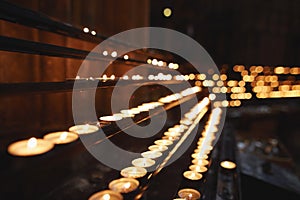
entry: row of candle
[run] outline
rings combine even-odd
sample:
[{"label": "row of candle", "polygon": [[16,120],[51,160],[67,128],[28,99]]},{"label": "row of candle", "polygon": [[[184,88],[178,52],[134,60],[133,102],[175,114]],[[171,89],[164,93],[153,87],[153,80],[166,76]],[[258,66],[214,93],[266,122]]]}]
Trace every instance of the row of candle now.
[{"label": "row of candle", "polygon": [[121,110],[120,113],[116,113],[112,115],[108,116],[103,116],[99,118],[102,121],[118,121],[124,118],[134,117],[135,115],[140,113],[141,112],[146,112],[159,106],[161,106],[165,104],[166,103],[170,103],[173,101],[178,100],[186,96],[191,95],[197,93],[201,91],[201,87],[197,86],[193,86],[195,87],[188,88],[180,92],[172,94],[173,95],[168,95],[159,99],[157,102],[152,102],[144,103],[136,107],[135,107],[128,109]]},{"label": "row of candle", "polygon": [[88,200],[107,200],[105,199],[114,200],[122,200],[123,198],[122,193],[128,193],[134,191],[139,185],[139,181],[136,179],[144,177],[147,173],[147,168],[157,164],[155,160],[163,155],[163,152],[167,150],[169,146],[174,144],[172,143],[180,139],[180,136],[184,134],[184,131],[188,129],[188,123],[186,122],[193,120],[202,110],[209,102],[208,98],[204,98],[201,102],[197,104],[187,113],[184,116],[180,121],[180,123],[169,128],[164,134],[161,139],[156,140],[153,144],[149,146],[147,151],[141,153],[141,158],[137,158],[131,161],[132,166],[122,169],[120,173],[123,177],[115,180],[112,180],[109,184],[109,190],[104,190],[96,193],[91,196]]},{"label": "row of candle", "polygon": [[[76,140],[80,134],[88,134],[93,133],[99,130],[99,127],[95,125],[86,124],[80,125],[73,126],[69,128],[69,132],[65,131],[62,131],[46,134],[43,139],[38,139],[34,137],[27,139],[19,141],[13,143],[8,146],[8,151],[11,155],[18,156],[32,156],[42,154],[47,152],[53,149],[55,144],[66,144],[72,142]],[[133,108],[126,110],[121,110],[120,113],[117,113],[111,116],[104,116],[100,117],[100,121],[117,121],[127,117],[133,117],[134,115],[144,111],[148,111],[157,107],[165,104],[161,102],[150,102],[148,103],[144,103],[135,108]],[[194,94],[202,90],[197,86],[190,88],[188,88],[179,93],[176,93],[177,96],[183,97],[189,95]],[[166,98],[172,97],[172,95],[168,95]],[[165,101],[165,103],[169,103],[172,101]]]},{"label": "row of candle", "polygon": [[41,139],[33,137],[32,138],[19,141],[13,143],[8,146],[8,151],[11,155],[18,156],[33,156],[42,154],[47,152],[54,148],[55,143],[56,144],[66,144],[74,141],[78,139],[78,135],[74,132],[60,131],[61,132],[56,132],[50,133],[46,135]]},{"label": "row of candle", "polygon": [[[251,66],[249,69],[250,72],[254,74],[263,73],[268,74],[272,73],[279,74],[290,74],[295,75],[300,74],[300,67],[295,67],[279,66],[275,67],[265,66]],[[246,67],[243,65],[235,65],[233,68],[234,71],[237,72],[241,72],[241,73],[246,70]]]},{"label": "row of candle", "polygon": [[[203,175],[202,174],[206,172],[208,170],[207,167],[208,163],[209,165],[208,156],[213,148],[212,143],[216,136],[215,134],[218,130],[218,128],[217,127],[220,121],[220,118],[222,111],[220,108],[214,108],[211,113],[209,118],[206,124],[204,131],[202,132],[202,136],[199,140],[197,144],[197,148],[195,149],[193,154],[191,155],[193,159],[192,162],[193,163],[189,166],[189,170],[184,172],[183,175],[185,178],[193,181],[201,179]],[[183,199],[189,199],[194,200],[199,199],[201,195],[200,192],[194,189],[190,188],[183,188],[178,191],[178,196]]]}]

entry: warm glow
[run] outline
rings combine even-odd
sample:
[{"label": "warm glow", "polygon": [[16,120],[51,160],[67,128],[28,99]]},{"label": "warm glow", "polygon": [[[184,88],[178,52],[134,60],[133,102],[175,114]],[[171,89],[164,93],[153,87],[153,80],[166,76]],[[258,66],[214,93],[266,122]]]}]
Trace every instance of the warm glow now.
[{"label": "warm glow", "polygon": [[126,60],[130,59],[129,58],[129,56],[128,55],[124,55],[123,59],[124,58]]},{"label": "warm glow", "polygon": [[103,51],[103,56],[107,56],[108,54],[108,52],[107,51]]},{"label": "warm glow", "polygon": [[27,143],[27,147],[30,148],[35,148],[37,145],[37,139],[34,137],[33,137],[29,139]]},{"label": "warm glow", "polygon": [[163,11],[163,15],[166,17],[170,17],[172,13],[172,10],[169,8],[165,8]]},{"label": "warm glow", "polygon": [[129,189],[131,187],[131,183],[129,182],[128,182],[123,185],[124,189]]},{"label": "warm glow", "polygon": [[110,200],[110,195],[108,194],[104,194],[106,195],[103,195],[102,199],[105,200]]},{"label": "warm glow", "polygon": [[91,31],[91,34],[95,36],[96,35],[96,31],[92,30],[94,31]]},{"label": "warm glow", "polygon": [[62,140],[66,140],[66,139],[68,135],[68,133],[67,132],[63,132],[60,136],[59,139]]},{"label": "warm glow", "polygon": [[230,161],[223,161],[220,163],[221,167],[222,167],[226,169],[232,169],[236,168],[236,164],[234,162]]},{"label": "warm glow", "polygon": [[117,52],[115,51],[114,50],[111,54],[112,57],[117,57]]},{"label": "warm glow", "polygon": [[85,27],[84,26],[83,30],[86,34],[87,33],[89,32],[89,28]]}]

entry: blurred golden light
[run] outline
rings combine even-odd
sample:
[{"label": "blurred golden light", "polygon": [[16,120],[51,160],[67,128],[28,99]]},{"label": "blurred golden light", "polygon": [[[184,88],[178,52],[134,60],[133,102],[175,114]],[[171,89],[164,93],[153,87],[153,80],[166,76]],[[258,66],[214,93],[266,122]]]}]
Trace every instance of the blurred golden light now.
[{"label": "blurred golden light", "polygon": [[274,70],[275,73],[278,74],[283,74],[284,73],[284,69],[281,65],[280,67],[276,67]]},{"label": "blurred golden light", "polygon": [[220,79],[223,81],[227,80],[227,75],[226,74],[222,74],[221,76],[220,74]]},{"label": "blurred golden light", "polygon": [[227,169],[232,169],[236,168],[236,164],[234,162],[230,161],[222,161],[220,164],[221,167]]},{"label": "blurred golden light", "polygon": [[170,17],[172,14],[172,10],[169,8],[165,8],[163,11],[163,15],[166,17]]},{"label": "blurred golden light", "polygon": [[255,68],[255,72],[259,73],[263,72],[264,68],[262,66],[258,66]]},{"label": "blurred golden light", "polygon": [[214,74],[212,77],[213,80],[217,81],[219,79],[219,75],[218,74]]}]

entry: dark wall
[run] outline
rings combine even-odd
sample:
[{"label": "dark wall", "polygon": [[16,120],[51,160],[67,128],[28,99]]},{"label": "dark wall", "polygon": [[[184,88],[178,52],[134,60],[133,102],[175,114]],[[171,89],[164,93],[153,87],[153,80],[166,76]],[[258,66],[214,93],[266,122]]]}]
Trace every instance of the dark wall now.
[{"label": "dark wall", "polygon": [[[217,64],[243,64],[282,65],[300,65],[300,35],[300,14],[299,10],[300,6],[300,1],[294,0],[269,0],[263,1],[259,0],[243,1],[235,0],[212,0],[208,1],[178,0],[168,1],[151,1],[151,26],[160,26],[174,29],[187,34],[191,36],[199,42],[210,54]],[[163,17],[162,13],[163,7],[171,7],[173,10],[173,15],[169,18]]]}]

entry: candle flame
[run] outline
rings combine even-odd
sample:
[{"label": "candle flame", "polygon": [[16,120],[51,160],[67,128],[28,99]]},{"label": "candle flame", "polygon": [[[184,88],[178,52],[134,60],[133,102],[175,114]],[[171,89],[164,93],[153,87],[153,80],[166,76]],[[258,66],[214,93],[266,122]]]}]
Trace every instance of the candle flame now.
[{"label": "candle flame", "polygon": [[68,133],[67,132],[63,132],[60,136],[60,138],[58,139],[62,140],[66,140],[66,139],[68,135]]},{"label": "candle flame", "polygon": [[110,200],[110,194],[107,194],[103,195],[102,199],[105,200]]},{"label": "candle flame", "polygon": [[88,131],[89,127],[89,124],[85,124],[83,127],[83,131]]},{"label": "candle flame", "polygon": [[37,145],[37,139],[33,137],[29,139],[27,143],[27,147],[30,148],[35,148]]},{"label": "candle flame", "polygon": [[124,184],[124,188],[127,189],[129,189],[131,185],[131,184],[132,183],[128,182]]},{"label": "candle flame", "polygon": [[192,173],[191,174],[191,178],[194,178],[196,176],[194,172]]}]

